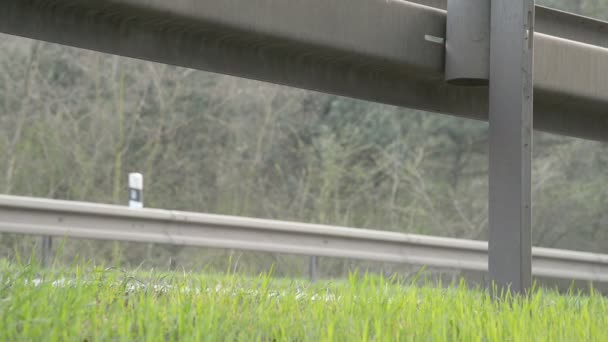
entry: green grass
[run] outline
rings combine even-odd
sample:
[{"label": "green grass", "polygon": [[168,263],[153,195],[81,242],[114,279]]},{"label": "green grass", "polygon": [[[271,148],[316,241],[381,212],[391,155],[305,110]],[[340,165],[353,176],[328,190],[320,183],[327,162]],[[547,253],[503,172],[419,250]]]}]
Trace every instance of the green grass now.
[{"label": "green grass", "polygon": [[369,341],[608,341],[608,300],[599,294],[563,296],[547,290],[537,289],[527,298],[507,298],[494,302],[486,291],[469,289],[462,283],[446,288],[435,286],[415,286],[373,276],[352,276],[345,281],[315,283],[275,279],[266,275],[255,278],[245,278],[233,275],[217,276],[210,275],[150,272],[129,273],[93,267],[43,271],[33,266],[3,265],[0,274],[0,341]]}]

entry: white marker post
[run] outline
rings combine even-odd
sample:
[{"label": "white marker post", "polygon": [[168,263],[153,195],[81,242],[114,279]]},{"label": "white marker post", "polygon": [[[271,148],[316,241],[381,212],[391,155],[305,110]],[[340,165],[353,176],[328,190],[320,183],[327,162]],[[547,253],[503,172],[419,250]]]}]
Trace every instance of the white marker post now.
[{"label": "white marker post", "polygon": [[139,209],[143,208],[143,175],[140,173],[129,173],[129,207],[132,208]]}]

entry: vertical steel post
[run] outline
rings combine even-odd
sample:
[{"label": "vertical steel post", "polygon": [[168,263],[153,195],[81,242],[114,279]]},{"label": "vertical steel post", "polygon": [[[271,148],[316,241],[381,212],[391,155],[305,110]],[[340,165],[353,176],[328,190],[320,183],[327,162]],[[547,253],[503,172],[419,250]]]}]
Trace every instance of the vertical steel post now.
[{"label": "vertical steel post", "polygon": [[317,279],[317,257],[315,256],[311,256],[309,260],[309,275],[311,282],[315,282]]},{"label": "vertical steel post", "polygon": [[43,236],[41,239],[41,255],[40,257],[41,265],[45,267],[49,266],[52,255],[52,237],[50,236]]},{"label": "vertical steel post", "polygon": [[491,0],[489,112],[489,264],[490,278],[498,291],[509,289],[513,293],[525,293],[531,285],[531,166],[533,99],[533,60],[534,0]]}]

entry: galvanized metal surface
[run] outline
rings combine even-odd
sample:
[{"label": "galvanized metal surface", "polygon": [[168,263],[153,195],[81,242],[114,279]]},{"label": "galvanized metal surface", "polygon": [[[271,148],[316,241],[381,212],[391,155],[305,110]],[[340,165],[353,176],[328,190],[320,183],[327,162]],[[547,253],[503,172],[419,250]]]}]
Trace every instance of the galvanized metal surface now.
[{"label": "galvanized metal surface", "polygon": [[492,0],[491,11],[490,67],[489,168],[489,267],[490,277],[499,288],[508,288],[512,291],[520,293],[526,292],[531,286],[531,168],[533,102],[534,0]]},{"label": "galvanized metal surface", "polygon": [[[0,3],[0,31],[110,53],[277,83],[373,101],[478,119],[487,120],[488,104],[488,88],[465,88],[446,85],[444,81],[444,47],[427,37],[445,38],[446,11],[399,0],[310,0],[306,1],[242,0],[177,0],[169,2],[161,0],[5,0]],[[536,129],[592,139],[608,141],[608,116],[605,109],[608,105],[608,79],[588,76],[608,74],[608,49],[537,34],[535,102]],[[594,24],[584,25],[586,30],[601,31],[603,26]],[[594,41],[602,42],[602,34],[594,34]],[[554,23],[554,32],[561,32],[558,24]],[[579,63],[580,57],[593,64]],[[564,30],[572,36],[581,34]]]},{"label": "galvanized metal surface", "polygon": [[317,257],[315,256],[311,256],[309,259],[309,279],[313,282],[315,282],[316,281],[318,276],[317,273]]},{"label": "galvanized metal surface", "polygon": [[41,239],[40,249],[41,260],[41,264],[45,266],[49,266],[52,256],[52,237],[50,236],[42,236]]},{"label": "galvanized metal surface", "polygon": [[445,77],[447,82],[455,85],[472,86],[488,85],[490,54],[490,0],[449,0],[448,5],[448,10],[446,34]]},{"label": "galvanized metal surface", "polygon": [[[306,255],[326,256],[425,265],[434,267],[478,271],[487,271],[487,242],[404,234],[391,232],[259,219],[151,209],[130,209],[122,206],[0,195],[0,232],[53,235],[63,237],[148,242],[236,249]],[[586,280],[608,282],[608,255],[543,248],[533,248],[533,271],[536,276],[554,278]]]},{"label": "galvanized metal surface", "polygon": [[[601,20],[544,6],[535,5],[535,31],[543,34],[587,44],[608,48],[608,22]],[[448,10],[448,0],[407,0],[410,2],[444,10]],[[492,0],[483,0],[489,3]],[[456,0],[457,3],[462,0]]]},{"label": "galvanized metal surface", "polygon": [[592,18],[550,8],[541,6],[536,6],[535,11],[535,21],[536,31],[541,33],[559,38],[571,40],[582,43],[608,48],[608,22]]}]

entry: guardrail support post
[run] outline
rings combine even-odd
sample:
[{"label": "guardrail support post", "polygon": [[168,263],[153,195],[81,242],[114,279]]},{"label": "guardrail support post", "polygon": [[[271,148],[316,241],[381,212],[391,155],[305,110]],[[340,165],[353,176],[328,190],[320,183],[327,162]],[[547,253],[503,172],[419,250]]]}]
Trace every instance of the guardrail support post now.
[{"label": "guardrail support post", "polygon": [[533,60],[534,0],[491,0],[489,111],[489,264],[490,278],[498,292],[508,289],[514,293],[525,293],[531,285],[531,166],[533,99]]},{"label": "guardrail support post", "polygon": [[317,257],[315,256],[311,256],[310,259],[309,271],[310,281],[314,282],[317,281]]},{"label": "guardrail support post", "polygon": [[43,236],[41,239],[41,254],[40,258],[41,264],[44,268],[45,267],[49,266],[51,258],[52,258],[52,237],[50,236]]},{"label": "guardrail support post", "polygon": [[311,256],[309,260],[309,277],[311,282],[315,282],[317,279],[317,257],[315,256]]}]

